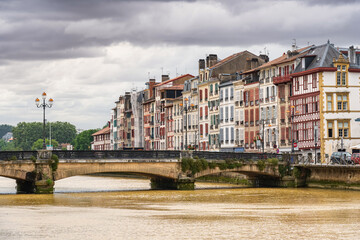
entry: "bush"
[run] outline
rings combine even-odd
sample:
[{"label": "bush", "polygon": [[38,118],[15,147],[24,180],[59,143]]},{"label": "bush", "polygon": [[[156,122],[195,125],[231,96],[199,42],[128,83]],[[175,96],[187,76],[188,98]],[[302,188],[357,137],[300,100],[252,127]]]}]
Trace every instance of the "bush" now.
[{"label": "bush", "polygon": [[224,162],[223,163],[219,163],[217,164],[220,170],[224,170],[228,168],[227,164]]},{"label": "bush", "polygon": [[56,171],[58,167],[59,160],[57,155],[53,154],[51,157],[52,162],[51,163],[51,167],[52,171]]},{"label": "bush", "polygon": [[293,172],[293,176],[296,178],[300,178],[301,174],[301,170],[300,170],[296,167],[294,167]]},{"label": "bush", "polygon": [[49,177],[46,181],[47,184],[49,185],[53,185],[53,179],[52,181]]},{"label": "bush", "polygon": [[263,160],[258,160],[257,162],[257,166],[259,170],[259,171],[263,171],[265,168],[265,161]]},{"label": "bush", "polygon": [[286,173],[286,166],[284,165],[279,165],[278,168],[279,173],[281,177],[284,177]]},{"label": "bush", "polygon": [[214,162],[211,162],[208,164],[210,169],[215,169],[217,166],[218,165]]},{"label": "bush", "polygon": [[31,156],[30,160],[34,162],[35,163],[37,159],[36,158],[35,156]]},{"label": "bush", "polygon": [[17,158],[14,154],[13,156],[11,156],[9,160],[17,160]]}]

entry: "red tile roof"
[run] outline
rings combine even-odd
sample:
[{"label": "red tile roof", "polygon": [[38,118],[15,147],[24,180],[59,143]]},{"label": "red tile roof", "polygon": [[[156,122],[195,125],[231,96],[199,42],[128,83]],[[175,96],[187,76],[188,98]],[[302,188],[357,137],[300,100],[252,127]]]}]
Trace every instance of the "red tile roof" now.
[{"label": "red tile roof", "polygon": [[161,89],[163,90],[183,90],[184,86],[183,84],[179,84],[179,85],[172,86]]},{"label": "red tile roof", "polygon": [[[306,54],[308,52],[302,52],[304,53],[297,54],[291,57],[287,58],[287,54],[285,53],[281,56],[260,66],[256,68],[254,68],[243,73],[248,73],[271,66],[288,62],[293,60],[297,58]],[[309,50],[311,46],[308,46],[303,48],[292,51],[294,52],[301,52],[309,48]]]},{"label": "red tile roof", "polygon": [[155,87],[156,87],[169,83],[182,78],[185,77],[187,77],[188,76],[193,78],[194,76],[190,74],[184,74],[186,75],[182,75],[178,77],[168,80],[165,81],[155,85]]},{"label": "red tile roof", "polygon": [[100,135],[105,134],[109,134],[110,133],[110,129],[108,126],[103,129],[99,131],[92,134],[92,136]]}]

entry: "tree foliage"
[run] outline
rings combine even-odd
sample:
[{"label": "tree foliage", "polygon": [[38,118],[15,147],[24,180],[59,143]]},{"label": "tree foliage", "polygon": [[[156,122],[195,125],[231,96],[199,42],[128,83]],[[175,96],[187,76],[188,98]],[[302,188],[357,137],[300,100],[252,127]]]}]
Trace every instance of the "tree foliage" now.
[{"label": "tree foliage", "polygon": [[91,148],[91,142],[93,141],[93,137],[92,134],[100,130],[98,129],[89,129],[91,130],[86,130],[78,134],[74,140],[74,149],[77,150],[90,150]]},{"label": "tree foliage", "polygon": [[7,142],[2,139],[0,139],[0,151],[14,151],[21,150],[23,149],[15,147],[14,142]]},{"label": "tree foliage", "polygon": [[[43,135],[43,124],[39,122],[32,122],[28,123],[24,122],[19,122],[17,126],[13,128],[13,135],[16,147],[20,147],[24,150],[28,150],[32,149],[32,144],[38,140],[43,138],[42,133]],[[76,127],[68,122],[55,122],[51,124],[51,138],[56,140],[60,143],[71,143],[75,139],[76,135]],[[50,132],[50,123],[46,123],[45,130],[46,138],[49,138]]]},{"label": "tree foliage", "polygon": [[[60,143],[72,143],[76,136],[76,128],[74,125],[67,122],[60,122],[59,121],[51,123],[51,137],[55,139]],[[49,133],[50,127],[48,123],[46,126],[46,132]]]},{"label": "tree foliage", "polygon": [[0,138],[4,136],[7,132],[12,132],[12,130],[13,126],[5,124],[1,124],[0,127]]},{"label": "tree foliage", "polygon": [[[38,139],[38,140],[34,142],[31,149],[34,150],[38,150],[43,149],[43,139]],[[52,144],[54,149],[56,149],[59,145],[59,143],[54,139],[51,140],[51,144]],[[50,140],[48,139],[45,140],[46,145],[50,145]]]}]

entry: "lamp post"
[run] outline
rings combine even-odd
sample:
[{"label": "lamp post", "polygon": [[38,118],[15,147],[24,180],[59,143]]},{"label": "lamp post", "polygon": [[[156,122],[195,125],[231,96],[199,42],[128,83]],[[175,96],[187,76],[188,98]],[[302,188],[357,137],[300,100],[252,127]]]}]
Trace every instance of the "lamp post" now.
[{"label": "lamp post", "polygon": [[185,111],[186,124],[185,129],[185,147],[186,151],[188,148],[187,137],[188,121],[188,116],[187,118],[188,114],[187,115],[188,111],[188,105],[187,107],[188,98],[185,98],[184,101],[184,107],[182,103],[180,103],[180,106],[183,106],[182,110],[181,111],[181,112]]},{"label": "lamp post", "polygon": [[39,98],[36,98],[35,102],[37,107],[39,108],[43,108],[43,149],[46,149],[45,134],[45,109],[46,107],[51,108],[53,104],[53,100],[51,97],[48,101],[48,103],[46,103],[46,98],[47,96],[45,92],[43,92],[42,97],[43,102],[41,104]]},{"label": "lamp post", "polygon": [[293,110],[289,111],[288,109],[287,113],[291,114],[291,132],[292,144],[292,148],[291,152],[294,153],[294,133],[293,129],[294,115],[295,113],[299,113],[299,111],[295,111],[295,106],[292,105],[291,108]]}]

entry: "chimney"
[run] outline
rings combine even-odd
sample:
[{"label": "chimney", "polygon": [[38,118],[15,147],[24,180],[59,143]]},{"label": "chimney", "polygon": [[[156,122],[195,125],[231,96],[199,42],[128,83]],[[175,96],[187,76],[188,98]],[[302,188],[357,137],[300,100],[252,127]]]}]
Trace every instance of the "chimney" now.
[{"label": "chimney", "polygon": [[203,69],[205,69],[205,60],[203,59],[199,59],[199,71]]},{"label": "chimney", "polygon": [[153,90],[155,83],[156,85],[156,80],[154,79],[149,79],[149,90],[150,90],[149,94],[149,98],[152,98],[153,96]]},{"label": "chimney", "polygon": [[209,56],[207,56],[206,59],[206,66],[204,66],[208,68],[209,66]]},{"label": "chimney", "polygon": [[356,55],[354,46],[350,46],[349,49],[349,53],[348,57],[349,55],[349,60],[350,64],[356,64]]},{"label": "chimney", "polygon": [[269,62],[269,57],[268,56],[264,54],[260,54],[259,57],[265,61],[265,63]]},{"label": "chimney", "polygon": [[259,59],[256,58],[252,58],[251,61],[251,69],[255,68],[259,66]]},{"label": "chimney", "polygon": [[162,82],[166,81],[170,79],[169,76],[170,75],[162,75],[161,78],[162,78]]},{"label": "chimney", "polygon": [[215,54],[210,54],[209,57],[209,63],[208,67],[210,67],[214,66],[217,62],[217,55]]}]

